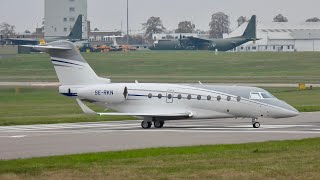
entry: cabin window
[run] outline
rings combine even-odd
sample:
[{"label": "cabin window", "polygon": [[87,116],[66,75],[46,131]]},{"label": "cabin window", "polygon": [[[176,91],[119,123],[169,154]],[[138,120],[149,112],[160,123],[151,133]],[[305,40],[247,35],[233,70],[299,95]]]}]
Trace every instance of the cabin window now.
[{"label": "cabin window", "polygon": [[189,100],[191,100],[191,98],[192,98],[190,94],[187,96],[188,101]]},{"label": "cabin window", "polygon": [[152,94],[150,92],[148,95],[148,98],[152,98]]},{"label": "cabin window", "polygon": [[179,100],[182,99],[182,95],[180,93],[177,97]]},{"label": "cabin window", "polygon": [[237,98],[238,103],[239,102],[241,101],[241,97],[239,95]]},{"label": "cabin window", "polygon": [[172,99],[172,94],[168,94],[168,99]]},{"label": "cabin window", "polygon": [[162,94],[158,94],[158,98],[161,99],[162,98]]},{"label": "cabin window", "polygon": [[217,100],[220,101],[221,100],[221,96],[217,96]]},{"label": "cabin window", "polygon": [[198,95],[197,98],[199,100],[201,100],[201,95]]},{"label": "cabin window", "polygon": [[209,94],[207,97],[207,100],[211,100],[212,98]]},{"label": "cabin window", "polygon": [[227,101],[231,101],[231,97],[229,95],[227,98]]}]

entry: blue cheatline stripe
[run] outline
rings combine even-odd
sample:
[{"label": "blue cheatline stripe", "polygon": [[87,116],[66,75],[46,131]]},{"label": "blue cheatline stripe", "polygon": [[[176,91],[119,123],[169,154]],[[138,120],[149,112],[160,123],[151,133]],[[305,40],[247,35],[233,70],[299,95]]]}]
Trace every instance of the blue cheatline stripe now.
[{"label": "blue cheatline stripe", "polygon": [[57,62],[62,63],[75,65],[83,67],[82,65],[77,64],[69,62],[58,60],[51,59],[53,63],[54,62]]},{"label": "blue cheatline stripe", "polygon": [[78,96],[77,93],[60,93],[63,95],[71,97],[75,97]]},{"label": "blue cheatline stripe", "polygon": [[133,96],[137,97],[148,96],[146,95],[142,95],[132,94],[128,94],[128,96]]}]

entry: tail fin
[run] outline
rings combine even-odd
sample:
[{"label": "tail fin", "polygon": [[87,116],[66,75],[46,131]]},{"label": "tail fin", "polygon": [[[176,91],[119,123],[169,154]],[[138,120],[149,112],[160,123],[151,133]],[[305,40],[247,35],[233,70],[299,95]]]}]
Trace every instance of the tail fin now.
[{"label": "tail fin", "polygon": [[256,15],[253,15],[250,20],[244,33],[242,36],[249,40],[257,40],[256,33]]},{"label": "tail fin", "polygon": [[82,27],[83,23],[82,25],[83,21],[83,15],[79,15],[73,27],[71,32],[70,33],[67,38],[73,40],[82,40],[82,36],[83,30],[82,32],[83,25]]},{"label": "tail fin", "polygon": [[105,83],[110,83],[110,79],[105,79],[98,77],[91,67],[81,55],[76,47],[72,42],[66,41],[54,41],[56,42],[49,43],[43,46],[37,45],[39,46],[30,46],[37,50],[48,53],[54,66],[55,70],[61,85],[91,85]]}]

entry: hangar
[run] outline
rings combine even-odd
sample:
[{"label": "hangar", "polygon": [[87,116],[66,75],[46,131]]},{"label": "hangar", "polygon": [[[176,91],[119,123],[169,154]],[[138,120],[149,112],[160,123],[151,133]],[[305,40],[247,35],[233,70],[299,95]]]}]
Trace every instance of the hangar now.
[{"label": "hangar", "polygon": [[[298,24],[293,24],[289,22],[279,22],[265,23],[257,22],[257,37],[262,39],[254,43],[250,42],[236,48],[234,51],[262,51],[285,52],[292,52],[299,51],[297,52],[312,51],[320,51],[320,22],[306,22]],[[229,34],[225,34],[224,38],[232,37],[241,35],[248,23],[244,23],[239,27]]]}]

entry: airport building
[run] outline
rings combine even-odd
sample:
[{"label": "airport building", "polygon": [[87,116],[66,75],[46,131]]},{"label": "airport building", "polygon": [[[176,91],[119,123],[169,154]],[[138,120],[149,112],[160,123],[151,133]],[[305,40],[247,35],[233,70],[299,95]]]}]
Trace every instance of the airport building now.
[{"label": "airport building", "polygon": [[77,18],[80,14],[83,15],[83,39],[87,39],[88,37],[87,18],[87,0],[45,0],[45,37],[65,36],[69,35],[77,19]]},{"label": "airport building", "polygon": [[[233,51],[257,51],[290,52],[299,51],[297,52],[310,51],[320,51],[320,23],[316,22],[306,22],[298,24],[292,24],[289,22],[285,23],[273,22],[268,24],[262,23],[257,23],[257,38],[262,39],[255,42],[256,43],[249,42],[238,47]],[[233,37],[242,35],[248,23],[244,23],[238,28],[229,34],[225,34],[223,38]]]}]

